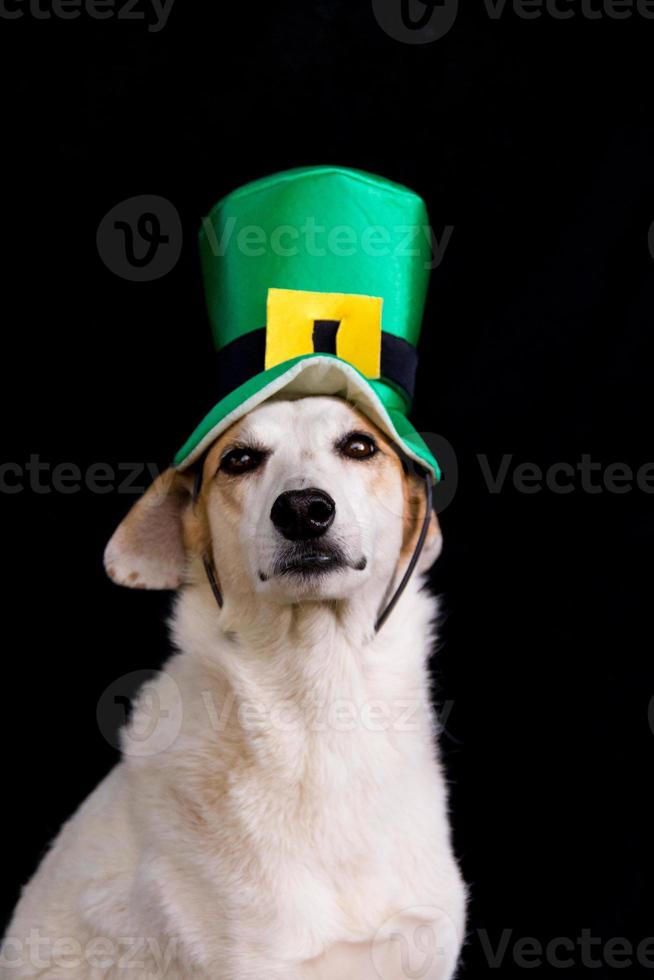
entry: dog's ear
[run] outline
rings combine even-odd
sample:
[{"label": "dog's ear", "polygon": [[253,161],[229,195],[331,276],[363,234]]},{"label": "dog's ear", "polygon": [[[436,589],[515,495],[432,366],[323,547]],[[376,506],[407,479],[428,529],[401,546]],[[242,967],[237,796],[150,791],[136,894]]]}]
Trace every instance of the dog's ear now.
[{"label": "dog's ear", "polygon": [[[407,471],[404,478],[405,494],[404,534],[403,539],[402,556],[409,560],[415,549],[424,521],[426,502],[426,491],[424,478]],[[423,573],[429,570],[441,553],[442,547],[442,536],[436,512],[432,509],[427,535],[416,569],[417,573]]]},{"label": "dog's ear", "polygon": [[170,468],[160,475],[131,509],[110,540],[105,550],[104,563],[108,575],[117,584],[134,588],[157,589],[177,589],[184,580],[187,558],[184,540],[184,515],[192,503],[193,477]]}]

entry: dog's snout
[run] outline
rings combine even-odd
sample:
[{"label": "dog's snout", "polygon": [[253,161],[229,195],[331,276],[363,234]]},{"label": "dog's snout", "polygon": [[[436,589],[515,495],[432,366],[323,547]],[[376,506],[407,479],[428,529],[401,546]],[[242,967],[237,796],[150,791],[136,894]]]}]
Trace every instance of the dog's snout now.
[{"label": "dog's snout", "polygon": [[325,533],[332,524],[335,514],[335,502],[326,492],[315,488],[287,491],[279,495],[272,506],[270,517],[274,525],[288,540],[306,540],[318,537]]}]

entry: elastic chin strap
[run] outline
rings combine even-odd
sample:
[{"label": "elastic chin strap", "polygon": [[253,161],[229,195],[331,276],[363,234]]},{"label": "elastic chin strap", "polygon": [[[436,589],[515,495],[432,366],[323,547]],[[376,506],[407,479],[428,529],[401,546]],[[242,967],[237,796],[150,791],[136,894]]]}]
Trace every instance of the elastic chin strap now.
[{"label": "elastic chin strap", "polygon": [[[205,554],[202,559],[205,572],[211,588],[212,593],[219,608],[222,609],[223,605],[223,597],[218,583],[214,565],[212,560]],[[202,484],[204,457],[199,462],[195,477],[194,485],[192,495],[192,500],[194,507],[199,497]]]},{"label": "elastic chin strap", "polygon": [[395,592],[375,622],[375,633],[379,631],[390,615],[408,584],[422,552],[427,537],[432,511],[432,481],[429,473],[424,473],[425,503],[425,514],[417,543],[410,561],[400,582]]},{"label": "elastic chin strap", "polygon": [[203,558],[203,564],[212,592],[219,608],[223,608],[223,598],[218,584],[214,566],[212,561],[205,555]]},{"label": "elastic chin strap", "polygon": [[[425,503],[425,512],[418,540],[410,561],[398,586],[391,598],[376,620],[374,627],[375,633],[379,631],[390,615],[409,582],[421,555],[428,533],[432,510],[432,481],[429,473],[424,473]],[[211,559],[205,554],[202,559],[206,575],[213,595],[219,608],[223,609],[223,597],[218,583],[214,565]],[[201,461],[196,474],[192,498],[194,505],[198,498],[202,483],[202,464]]]}]

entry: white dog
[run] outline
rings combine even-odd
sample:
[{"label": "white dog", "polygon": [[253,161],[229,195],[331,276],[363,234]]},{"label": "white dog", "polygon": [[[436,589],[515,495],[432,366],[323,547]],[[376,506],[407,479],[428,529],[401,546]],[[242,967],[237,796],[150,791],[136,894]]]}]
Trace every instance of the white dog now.
[{"label": "white dog", "polygon": [[[264,403],[219,436],[202,461],[202,480],[170,470],[159,478],[123,521],[106,549],[106,570],[117,583],[142,588],[179,588],[171,622],[177,654],[141,692],[123,738],[124,758],[66,825],[20,900],[2,949],[1,978],[158,978],[223,980],[446,980],[454,974],[464,931],[465,890],[451,850],[445,785],[437,758],[427,670],[436,606],[420,578],[440,552],[441,536],[433,514],[417,571],[385,625],[375,634],[374,623],[406,567],[423,524],[425,503],[420,480],[406,471],[392,444],[373,424],[338,397],[309,397]],[[224,604],[219,608],[202,564],[209,555]]]}]

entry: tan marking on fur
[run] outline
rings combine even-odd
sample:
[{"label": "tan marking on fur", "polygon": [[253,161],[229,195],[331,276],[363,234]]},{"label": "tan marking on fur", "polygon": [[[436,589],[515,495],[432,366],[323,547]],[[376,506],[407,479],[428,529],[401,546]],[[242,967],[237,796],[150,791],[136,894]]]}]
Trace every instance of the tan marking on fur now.
[{"label": "tan marking on fur", "polygon": [[[220,576],[212,550],[211,528],[208,514],[211,496],[215,494],[217,484],[216,475],[221,457],[229,445],[239,441],[239,433],[243,428],[243,420],[239,420],[217,439],[207,452],[203,465],[202,484],[199,496],[194,506],[183,515],[182,525],[184,545],[187,555],[201,557],[207,554],[212,559],[218,585],[220,589]],[[241,493],[238,480],[220,479],[220,507],[236,520],[240,518],[242,511],[240,504]]]},{"label": "tan marking on fur", "polygon": [[172,797],[185,819],[190,825],[194,829],[200,832],[205,832],[207,828],[207,821],[200,809],[187,794],[183,794],[171,785],[170,792]]},{"label": "tan marking on fur", "polygon": [[229,447],[247,441],[241,435],[246,427],[246,418],[238,421],[220,437],[211,448],[205,461],[202,494],[206,506],[209,496],[214,488],[219,488],[222,509],[235,520],[240,520],[242,512],[242,500],[244,489],[244,485],[241,479],[229,477],[223,473],[217,476],[221,457]]},{"label": "tan marking on fur", "polygon": [[[372,459],[370,490],[373,495],[383,501],[391,500],[391,488],[399,473],[402,482],[404,495],[403,516],[404,524],[403,545],[400,558],[402,562],[412,551],[412,538],[417,541],[417,533],[415,533],[415,506],[410,504],[411,494],[410,487],[412,478],[405,474],[402,461],[394,444],[380,429],[357,409],[350,407],[356,421],[354,428],[373,437],[384,454],[383,458],[376,464]],[[425,512],[423,507],[420,516]],[[418,505],[420,498],[416,498]]]},{"label": "tan marking on fur", "polygon": [[[396,471],[401,471],[404,503],[403,516],[403,541],[400,556],[400,562],[408,561],[416,546],[424,518],[425,508],[425,492],[422,480],[413,474],[405,472],[401,459],[394,445],[382,431],[356,409],[351,409],[357,418],[362,431],[374,436],[380,446],[384,448],[394,465],[392,469],[385,466],[375,474],[374,491],[377,496],[388,498],[388,488]],[[428,541],[439,533],[439,526],[435,513],[433,513],[428,533]]]},{"label": "tan marking on fur", "polygon": [[416,492],[417,488],[415,478],[403,473],[404,516],[403,521],[403,540],[400,559],[405,560],[409,558],[415,548],[424,516],[424,501],[421,494]]},{"label": "tan marking on fur", "polygon": [[[401,551],[401,561],[409,560],[417,544],[424,520],[426,500],[423,481],[414,475],[410,474],[403,474],[404,508],[404,528],[403,543]],[[440,532],[437,515],[432,511],[426,542],[428,545]]]}]

